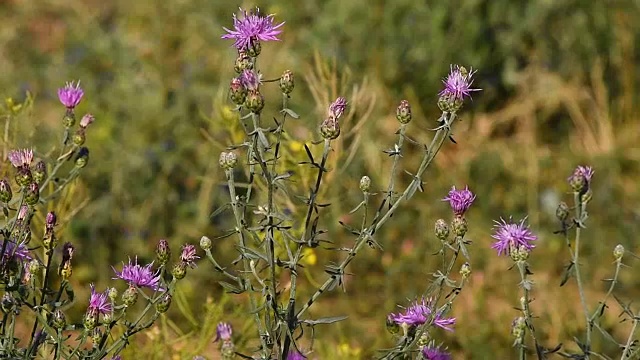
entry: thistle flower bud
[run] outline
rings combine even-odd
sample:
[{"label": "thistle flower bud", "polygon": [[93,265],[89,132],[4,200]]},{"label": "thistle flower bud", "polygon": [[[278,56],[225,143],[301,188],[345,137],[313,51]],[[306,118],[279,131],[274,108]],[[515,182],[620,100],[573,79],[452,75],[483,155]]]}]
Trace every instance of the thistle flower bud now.
[{"label": "thistle flower bud", "polygon": [[173,267],[171,273],[173,277],[177,280],[179,280],[183,279],[186,275],[186,267],[187,265],[183,262],[177,262]]},{"label": "thistle flower bud", "polygon": [[52,326],[57,330],[62,330],[65,328],[66,324],[66,318],[64,314],[60,309],[57,309],[53,312],[52,317]]},{"label": "thistle flower bud", "polygon": [[448,237],[450,233],[450,230],[448,225],[445,220],[441,219],[437,219],[435,223],[435,233],[436,237],[442,241],[445,241]]},{"label": "thistle flower bud", "polygon": [[371,179],[367,176],[365,174],[360,180],[359,186],[360,190],[364,193],[368,193],[370,190],[371,183]]},{"label": "thistle flower bud", "polygon": [[569,206],[564,202],[560,202],[556,210],[556,215],[557,219],[564,223],[567,219],[569,215],[570,211]]},{"label": "thistle flower bud", "polygon": [[75,166],[78,168],[83,168],[87,165],[89,158],[89,149],[85,147],[81,147],[78,151],[75,161]]},{"label": "thistle flower bud", "polygon": [[294,87],[294,77],[293,73],[289,70],[285,70],[285,71],[282,75],[279,81],[279,86],[283,94],[289,94],[293,91]]},{"label": "thistle flower bud", "polygon": [[101,342],[102,336],[102,331],[101,333],[100,329],[97,328],[92,331],[91,336],[92,341],[94,349],[95,348],[97,348]]},{"label": "thistle flower bud", "polygon": [[573,192],[580,192],[584,189],[586,188],[587,183],[585,177],[581,174],[573,174],[569,179],[569,183],[570,187],[575,191]]},{"label": "thistle flower bud", "polygon": [[234,67],[234,71],[239,74],[243,72],[245,70],[252,70],[254,67],[254,62],[252,58],[244,51],[240,50],[236,59]]},{"label": "thistle flower bud", "polygon": [[85,129],[81,127],[82,128],[77,129],[77,130],[72,137],[72,143],[76,146],[82,146],[85,142],[86,138]]},{"label": "thistle flower bud", "polygon": [[233,103],[237,105],[241,105],[244,103],[247,96],[247,90],[242,81],[239,77],[237,77],[232,79],[230,86],[230,96]]},{"label": "thistle flower bud", "polygon": [[451,227],[453,231],[454,235],[461,238],[465,236],[468,230],[468,226],[467,221],[464,217],[457,216],[456,215],[452,221],[451,226]]},{"label": "thistle flower bud", "polygon": [[35,165],[33,172],[33,179],[36,183],[41,184],[44,179],[46,178],[47,174],[47,167],[45,162],[41,160]]},{"label": "thistle flower bud", "polygon": [[47,213],[45,221],[45,229],[48,231],[52,231],[57,221],[57,217],[55,213],[56,212],[51,211]]},{"label": "thistle flower bud", "polygon": [[111,301],[115,302],[118,296],[118,290],[114,287],[110,287],[107,292],[108,296]]},{"label": "thistle flower bud", "polygon": [[469,263],[467,262],[465,262],[461,267],[459,272],[463,279],[467,279],[471,273],[471,268]]},{"label": "thistle flower bud", "polygon": [[623,245],[621,244],[619,244],[615,246],[613,253],[613,255],[616,261],[621,261],[622,258],[625,252],[625,249]]},{"label": "thistle flower bud", "polygon": [[170,257],[171,253],[168,243],[165,239],[161,239],[158,243],[156,249],[156,254],[159,265],[161,266],[165,265],[168,261]]},{"label": "thistle flower bud", "polygon": [[340,134],[340,127],[337,119],[330,115],[328,118],[323,121],[320,127],[320,132],[322,137],[326,140],[333,140],[337,139]]},{"label": "thistle flower bud", "polygon": [[63,124],[66,129],[70,128],[74,126],[76,122],[76,119],[75,114],[73,109],[68,108],[65,113],[63,117]]},{"label": "thistle flower bud", "polygon": [[88,309],[89,310],[86,312],[83,320],[83,324],[86,330],[90,331],[94,329],[98,323],[99,317],[98,311],[94,309]]},{"label": "thistle flower bud", "polygon": [[18,168],[17,168],[15,177],[16,183],[22,187],[26,187],[27,186],[33,182],[33,179],[32,174],[28,166],[22,166]]},{"label": "thistle flower bud", "polygon": [[235,153],[230,151],[231,152],[221,152],[219,160],[219,164],[223,170],[230,170],[234,168],[237,163],[237,157]]},{"label": "thistle flower bud", "polygon": [[156,304],[156,311],[159,313],[164,313],[169,309],[171,302],[172,298],[170,294],[167,293],[160,298]]},{"label": "thistle flower bud", "polygon": [[94,122],[95,118],[92,114],[85,114],[80,121],[79,126],[84,129],[86,129],[90,124]]},{"label": "thistle flower bud", "polygon": [[0,202],[5,203],[9,203],[12,198],[12,191],[9,182],[5,179],[1,179],[0,182]]},{"label": "thistle flower bud", "polygon": [[252,113],[256,114],[260,113],[264,106],[264,98],[262,94],[257,90],[250,90],[248,93],[244,103],[247,109],[251,111]]},{"label": "thistle flower bud", "polygon": [[517,344],[521,343],[526,327],[526,321],[524,317],[519,317],[514,320],[512,324],[512,328],[511,332],[513,337],[515,338],[514,345]]},{"label": "thistle flower bud", "polygon": [[398,106],[396,112],[396,117],[398,121],[402,124],[408,124],[412,119],[412,114],[410,105],[408,101],[406,100],[402,100]]},{"label": "thistle flower bud", "polygon": [[590,184],[594,171],[591,167],[587,166],[577,166],[576,168],[569,178],[567,179],[570,186],[574,191],[582,194],[590,188]]},{"label": "thistle flower bud", "polygon": [[137,301],[138,297],[138,293],[137,289],[133,286],[130,285],[125,291],[122,295],[122,300],[125,305],[125,306],[129,307],[134,305]]},{"label": "thistle flower bud", "polygon": [[28,187],[25,192],[25,196],[24,199],[26,204],[32,206],[36,205],[38,203],[39,199],[39,187],[37,183],[36,182],[32,182]]},{"label": "thistle flower bud", "polygon": [[463,99],[454,96],[449,94],[442,94],[439,98],[437,103],[440,110],[444,112],[457,112],[462,107],[463,103]]},{"label": "thistle flower bud", "polygon": [[200,240],[200,246],[203,250],[208,251],[212,248],[212,243],[211,239],[206,236],[202,236]]}]

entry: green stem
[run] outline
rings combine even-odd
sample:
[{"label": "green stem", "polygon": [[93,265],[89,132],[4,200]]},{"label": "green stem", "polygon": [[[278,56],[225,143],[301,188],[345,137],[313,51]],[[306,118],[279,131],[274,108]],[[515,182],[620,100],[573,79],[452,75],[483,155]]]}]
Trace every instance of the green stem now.
[{"label": "green stem", "polygon": [[[591,323],[584,290],[580,268],[579,258],[581,231],[581,226],[576,226],[575,239],[575,249],[572,260],[574,264],[575,268],[576,280],[578,288],[580,299],[584,314],[586,323],[586,342],[587,352],[585,360],[589,359],[590,348],[591,344]],[[583,217],[583,208],[579,193],[575,192],[574,195],[574,200],[576,207],[576,219],[580,225]]]}]

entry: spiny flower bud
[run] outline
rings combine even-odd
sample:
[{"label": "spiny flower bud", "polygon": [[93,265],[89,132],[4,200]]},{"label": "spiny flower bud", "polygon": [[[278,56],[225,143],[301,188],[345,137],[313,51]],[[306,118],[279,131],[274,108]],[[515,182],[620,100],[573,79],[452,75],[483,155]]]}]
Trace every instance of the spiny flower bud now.
[{"label": "spiny flower bud", "polygon": [[93,330],[96,326],[98,322],[99,316],[98,311],[95,309],[89,309],[85,314],[83,322],[84,326],[86,330]]},{"label": "spiny flower bud", "polygon": [[463,217],[457,216],[456,215],[452,221],[451,226],[451,227],[455,235],[461,238],[465,236],[468,230],[467,220]]},{"label": "spiny flower bud", "polygon": [[206,251],[210,250],[212,247],[212,243],[211,239],[206,236],[202,236],[199,243],[201,248]]},{"label": "spiny flower bud", "polygon": [[24,166],[17,168],[17,169],[15,177],[16,183],[22,187],[26,187],[27,186],[34,181],[33,180],[33,179],[31,171],[28,166]]},{"label": "spiny flower bud", "polygon": [[11,188],[9,182],[5,179],[1,179],[0,182],[0,202],[4,203],[8,203],[12,198],[12,193]]},{"label": "spiny flower bud", "polygon": [[160,298],[156,304],[156,311],[159,313],[164,313],[169,309],[171,302],[172,298],[170,294],[165,294]]},{"label": "spiny flower bud", "polygon": [[133,306],[137,301],[138,297],[138,293],[137,289],[133,286],[129,286],[122,295],[122,300],[124,304],[128,307]]},{"label": "spiny flower bud", "polygon": [[625,249],[623,245],[621,244],[619,244],[615,246],[613,253],[613,255],[616,260],[616,261],[620,261],[622,258],[625,252]]},{"label": "spiny flower bud", "polygon": [[279,86],[282,92],[283,93],[288,95],[289,94],[293,91],[294,87],[294,78],[293,74],[290,70],[286,70],[282,75],[279,82]]},{"label": "spiny flower bud", "polygon": [[47,174],[47,167],[45,162],[41,160],[35,165],[33,172],[33,178],[36,183],[41,184],[44,179],[46,178]]},{"label": "spiny flower bud", "polygon": [[264,108],[264,98],[261,93],[257,90],[250,90],[247,95],[245,100],[245,104],[246,108],[252,112],[252,113],[257,114]]},{"label": "spiny flower bud", "polygon": [[115,302],[118,296],[118,290],[114,287],[112,287],[108,289],[107,293],[110,300]]},{"label": "spiny flower bud", "polygon": [[581,193],[585,192],[590,188],[590,184],[594,171],[590,166],[577,166],[571,176],[567,179],[571,188],[576,192]]},{"label": "spiny flower bud", "polygon": [[230,170],[234,168],[237,163],[237,157],[235,153],[231,151],[229,152],[221,152],[219,160],[219,164],[223,170]]},{"label": "spiny flower bud", "polygon": [[463,100],[452,95],[448,94],[442,94],[439,98],[437,103],[440,110],[444,112],[457,112],[461,108],[463,104]]},{"label": "spiny flower bud", "polygon": [[569,215],[570,211],[569,206],[564,202],[560,202],[556,210],[556,216],[560,221],[564,223],[567,219]]},{"label": "spiny flower bud", "polygon": [[320,127],[320,132],[322,137],[326,140],[334,140],[338,138],[340,134],[340,127],[337,119],[332,116],[330,116],[323,121]]},{"label": "spiny flower bud", "polygon": [[64,117],[63,118],[63,124],[65,128],[70,128],[74,126],[76,122],[76,119],[75,114],[73,109],[68,108],[65,113]]},{"label": "spiny flower bud", "polygon": [[436,237],[442,241],[444,241],[448,238],[450,231],[449,227],[445,220],[441,219],[437,219],[435,223],[435,233]]},{"label": "spiny flower bud", "polygon": [[368,176],[364,175],[360,180],[359,186],[360,190],[364,193],[368,193],[370,189],[371,184],[371,180]]},{"label": "spiny flower bud", "polygon": [[244,104],[247,94],[247,90],[239,76],[232,79],[230,86],[230,96],[233,103],[237,105],[240,105]]},{"label": "spiny flower bud", "polygon": [[88,148],[84,147],[81,147],[78,151],[77,156],[76,154],[75,164],[77,168],[83,168],[87,165],[89,158],[89,152]]},{"label": "spiny flower bud", "polygon": [[33,206],[37,204],[39,200],[39,187],[37,183],[36,182],[32,182],[28,187],[25,192],[25,196],[24,199],[26,203],[27,204]]},{"label": "spiny flower bud", "polygon": [[244,51],[240,50],[236,59],[234,67],[234,71],[239,74],[243,72],[245,70],[252,70],[254,67],[254,62],[252,58]]},{"label": "spiny flower bud", "polygon": [[467,279],[471,273],[471,268],[469,263],[467,262],[465,262],[461,267],[459,272],[463,279]]},{"label": "spiny flower bud", "polygon": [[173,277],[177,280],[179,280],[183,279],[186,275],[186,264],[182,262],[177,262],[172,269],[171,273]]},{"label": "spiny flower bud", "polygon": [[252,38],[249,42],[247,46],[247,54],[252,57],[257,57],[261,52],[261,44],[259,40],[255,38]]},{"label": "spiny flower bud", "polygon": [[49,231],[53,230],[54,226],[56,225],[57,219],[55,212],[51,211],[47,213],[45,221],[45,227],[47,231]]},{"label": "spiny flower bud", "polygon": [[170,257],[171,253],[168,243],[165,239],[161,239],[158,243],[156,249],[156,254],[159,265],[165,265],[168,261]]},{"label": "spiny flower bud", "polygon": [[412,120],[412,116],[411,109],[409,102],[406,100],[402,100],[398,106],[396,112],[396,117],[398,121],[402,124],[407,124]]},{"label": "spiny flower bud", "polygon": [[72,141],[74,145],[78,146],[82,146],[85,142],[86,139],[85,128],[79,128],[72,137]]},{"label": "spiny flower bud", "polygon": [[54,328],[58,330],[62,330],[65,328],[66,324],[66,319],[64,314],[60,309],[56,309],[53,314],[52,317],[52,324]]}]

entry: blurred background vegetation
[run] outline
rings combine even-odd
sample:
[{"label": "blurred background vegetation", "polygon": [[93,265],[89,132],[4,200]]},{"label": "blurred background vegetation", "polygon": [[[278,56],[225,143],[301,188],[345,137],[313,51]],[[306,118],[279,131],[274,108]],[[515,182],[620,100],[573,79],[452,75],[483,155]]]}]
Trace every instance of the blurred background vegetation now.
[{"label": "blurred background vegetation", "polygon": [[[235,56],[231,42],[219,39],[238,7],[256,6],[286,22],[281,42],[264,44],[259,66],[267,78],[277,78],[287,68],[298,78],[290,106],[302,116],[288,131],[295,139],[310,142],[329,102],[341,94],[350,101],[350,113],[332,160],[331,184],[321,196],[332,205],[324,222],[336,244],[348,244],[353,239],[336,224],[360,200],[356,184],[365,173],[382,189],[390,162],[382,150],[391,146],[396,128],[395,107],[401,99],[409,99],[415,112],[409,136],[426,143],[438,115],[436,97],[451,62],[478,69],[475,86],[483,88],[465,108],[454,133],[458,144],[447,144],[426,178],[425,192],[414,198],[377,237],[386,250],[363,252],[352,265],[347,294],[330,293],[310,315],[350,315],[348,320],[319,332],[319,358],[370,358],[376,349],[392,344],[383,324],[387,313],[424,291],[437,264],[431,254],[439,248],[431,232],[435,219],[450,217],[447,204],[440,201],[450,187],[468,185],[479,196],[468,216],[473,247],[473,278],[453,309],[459,324],[455,333],[436,334],[458,358],[479,359],[514,358],[509,331],[518,301],[518,275],[489,249],[492,219],[527,216],[541,239],[531,259],[536,284],[533,307],[543,343],[551,347],[562,341],[570,350],[584,325],[578,307],[574,282],[559,288],[559,278],[569,258],[563,240],[556,235],[555,208],[560,200],[570,201],[566,179],[578,163],[595,166],[594,193],[584,251],[589,301],[595,306],[613,269],[611,251],[618,242],[635,252],[640,225],[639,162],[640,2],[632,0],[604,1],[491,1],[327,0],[246,2],[201,0],[150,1],[100,0],[0,0],[0,96],[19,102],[32,92],[36,105],[11,124],[18,135],[8,147],[33,145],[43,153],[60,141],[62,111],[55,94],[65,81],[80,79],[86,96],[77,112],[91,112],[97,117],[87,136],[92,158],[62,215],[63,238],[78,246],[74,280],[79,289],[77,320],[85,309],[89,282],[107,286],[112,276],[110,267],[137,255],[141,261],[151,261],[157,240],[167,238],[176,254],[181,244],[224,233],[230,226],[227,217],[209,215],[228,200],[217,162],[219,152],[241,138],[226,96]],[[153,358],[188,358],[198,352],[213,359],[212,326],[222,319],[232,322],[241,335],[246,317],[236,309],[241,300],[223,295],[211,266],[203,263],[181,287],[185,296],[177,310],[129,351]],[[618,291],[628,300],[638,295],[640,280],[625,271]],[[604,322],[620,342],[629,327],[617,325],[619,308],[613,302]],[[318,251],[316,264],[308,263],[308,283],[322,280],[322,264],[335,256]],[[231,242],[219,242],[215,248],[221,259],[233,259]],[[402,159],[408,170],[415,169],[420,151],[414,149]],[[302,159],[300,142],[292,142],[288,150],[292,160]],[[614,356],[619,350],[596,340],[597,347]],[[267,101],[280,97],[275,86]],[[277,100],[265,109],[275,114]]]}]

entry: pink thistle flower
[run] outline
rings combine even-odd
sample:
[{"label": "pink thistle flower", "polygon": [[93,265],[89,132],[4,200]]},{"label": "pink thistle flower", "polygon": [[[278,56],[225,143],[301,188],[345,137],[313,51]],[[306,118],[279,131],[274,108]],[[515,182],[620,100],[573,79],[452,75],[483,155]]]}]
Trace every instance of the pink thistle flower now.
[{"label": "pink thistle flower", "polygon": [[65,83],[67,84],[63,88],[58,88],[58,96],[59,100],[66,108],[70,109],[74,109],[80,102],[84,94],[83,90],[80,86],[80,80],[75,85],[73,81]]},{"label": "pink thistle flower", "polygon": [[435,305],[431,299],[423,299],[420,301],[416,301],[402,313],[393,314],[388,315],[388,319],[399,325],[406,324],[411,326],[422,325],[433,315],[433,324],[446,330],[453,331],[452,325],[455,325],[456,319],[454,318],[443,318],[441,313],[433,314]]},{"label": "pink thistle flower", "polygon": [[98,314],[111,314],[112,308],[109,298],[108,300],[108,295],[107,291],[100,293],[96,293],[94,284],[90,284],[91,290],[91,294],[89,303],[88,310]]},{"label": "pink thistle flower", "polygon": [[537,240],[537,236],[525,225],[525,219],[521,220],[520,223],[507,222],[501,218],[501,222],[495,221],[495,233],[491,236],[497,240],[491,247],[497,250],[499,256],[503,254],[508,255],[512,247],[517,249],[523,247],[529,251],[531,251],[535,246],[531,242]]},{"label": "pink thistle flower", "polygon": [[233,18],[233,23],[234,29],[223,28],[227,33],[220,38],[225,39],[235,39],[234,46],[239,50],[246,50],[256,41],[277,41],[281,40],[277,37],[281,32],[280,27],[285,24],[283,22],[274,26],[274,15],[261,16],[258,8],[254,9],[256,10],[249,13],[245,10],[241,9],[242,17],[240,20],[234,13]]},{"label": "pink thistle flower", "polygon": [[29,168],[33,160],[33,149],[20,149],[18,150],[13,150],[8,153],[8,158],[12,165],[16,168],[20,168],[24,167]]},{"label": "pink thistle flower", "polygon": [[466,97],[471,97],[471,92],[482,90],[480,89],[471,88],[473,81],[473,77],[476,72],[472,69],[468,72],[463,68],[458,65],[451,65],[450,72],[447,77],[448,78],[441,80],[446,87],[438,94],[441,96],[446,96],[451,98],[454,100],[458,100],[462,101]]},{"label": "pink thistle flower", "polygon": [[462,216],[469,208],[472,204],[476,197],[468,188],[468,186],[461,190],[456,190],[454,185],[448,194],[448,196],[441,200],[445,201],[449,201],[451,207],[455,215]]},{"label": "pink thistle flower", "polygon": [[137,263],[137,256],[135,259],[135,263],[132,263],[130,258],[128,264],[123,264],[121,273],[114,269],[116,277],[112,279],[121,279],[127,281],[130,285],[134,285],[138,287],[146,287],[155,290],[162,290],[159,283],[160,279],[159,271],[153,272],[152,268],[153,262],[145,266],[142,266]]}]

